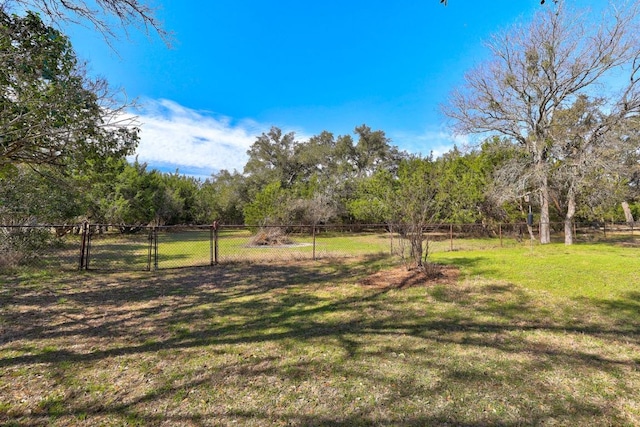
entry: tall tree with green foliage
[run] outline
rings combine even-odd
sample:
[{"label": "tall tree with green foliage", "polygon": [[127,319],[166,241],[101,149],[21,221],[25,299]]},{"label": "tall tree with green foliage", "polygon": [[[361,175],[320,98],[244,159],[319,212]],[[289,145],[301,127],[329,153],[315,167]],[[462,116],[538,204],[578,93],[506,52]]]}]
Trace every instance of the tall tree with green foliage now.
[{"label": "tall tree with green foliage", "polygon": [[0,181],[0,224],[7,225],[38,224],[64,224],[76,222],[78,217],[84,213],[83,196],[71,177],[60,174],[55,170],[46,168],[36,171],[26,165],[18,165],[3,177]]},{"label": "tall tree with green foliage", "polygon": [[383,131],[373,130],[365,125],[354,128],[359,140],[355,144],[351,136],[340,136],[336,138],[329,132],[324,132],[305,141],[297,141],[294,133],[285,133],[275,127],[260,136],[248,151],[249,159],[244,169],[245,183],[247,187],[245,206],[251,205],[267,186],[278,184],[282,197],[286,196],[288,213],[277,216],[283,220],[287,219],[297,221],[325,222],[332,218],[341,218],[348,221],[348,209],[345,204],[353,197],[358,180],[366,179],[380,170],[397,171],[397,164],[404,154],[391,144]]},{"label": "tall tree with green foliage", "polygon": [[396,169],[399,161],[403,158],[403,154],[395,146],[391,145],[391,141],[382,130],[373,131],[369,126],[364,124],[355,128],[355,133],[358,137],[357,143],[347,151],[347,157],[354,168],[355,177],[357,178],[370,176],[378,170],[383,169],[392,170]]},{"label": "tall tree with green foliage", "polygon": [[355,194],[347,203],[348,211],[356,221],[373,224],[377,223],[392,224],[397,220],[395,213],[396,208],[392,202],[397,181],[397,176],[386,170],[379,170],[370,177],[366,179],[359,180]]},{"label": "tall tree with green foliage", "polygon": [[166,225],[191,224],[195,222],[196,218],[196,214],[197,198],[199,197],[200,185],[199,181],[195,178],[183,175],[181,175],[177,169],[174,173],[167,173],[161,174],[167,200],[172,201],[164,216],[164,222]]},{"label": "tall tree with green foliage", "polygon": [[460,224],[469,224],[479,222],[483,219],[483,206],[486,202],[486,197],[489,175],[485,169],[487,165],[482,162],[483,159],[478,151],[474,151],[467,153],[462,153],[455,145],[454,148],[434,161],[439,170],[438,184],[440,188],[438,195],[439,212],[437,217],[438,221]]},{"label": "tall tree with green foliage", "polygon": [[104,199],[104,206],[107,222],[120,226],[123,232],[134,231],[136,227],[150,225],[164,225],[167,220],[180,206],[178,202],[169,195],[163,181],[162,174],[156,170],[147,170],[147,164],[137,162],[125,165],[123,171],[117,176],[114,184],[113,193]]},{"label": "tall tree with green foliage", "polygon": [[195,216],[199,224],[209,224],[217,220],[227,224],[242,224],[244,221],[243,212],[243,208],[248,198],[246,194],[247,190],[246,180],[244,176],[236,172],[230,172],[226,170],[222,170],[207,179],[200,187],[196,201],[196,211]]},{"label": "tall tree with green foliage", "polygon": [[68,38],[52,27],[45,24],[36,14],[29,12],[23,17],[8,14],[0,7],[0,124],[0,174],[17,164],[65,166],[71,161],[82,163],[85,159],[112,156],[124,156],[132,153],[138,143],[138,131],[133,118],[123,112],[126,105],[117,103],[104,80],[89,80],[78,63]]},{"label": "tall tree with green foliage", "polygon": [[275,181],[263,187],[254,197],[253,200],[244,207],[244,213],[245,223],[249,225],[260,226],[280,225],[288,223],[287,194],[281,187],[280,182]]},{"label": "tall tree with green foliage", "polygon": [[441,213],[441,205],[439,199],[442,195],[440,186],[442,170],[432,158],[411,157],[401,160],[398,165],[396,174],[386,170],[379,170],[369,177],[360,180],[355,198],[348,203],[351,214],[358,220],[368,222],[383,222],[388,224],[393,230],[398,231],[409,240],[411,260],[416,268],[423,268],[428,255],[429,246],[428,237],[425,233],[427,225],[432,224]]},{"label": "tall tree with green foliage", "polygon": [[263,186],[273,182],[279,182],[283,188],[290,188],[303,172],[303,168],[297,156],[298,148],[301,143],[295,139],[295,132],[284,133],[278,127],[272,127],[269,132],[260,134],[247,152],[249,158],[244,168],[244,173],[255,187],[253,191],[259,191]]}]

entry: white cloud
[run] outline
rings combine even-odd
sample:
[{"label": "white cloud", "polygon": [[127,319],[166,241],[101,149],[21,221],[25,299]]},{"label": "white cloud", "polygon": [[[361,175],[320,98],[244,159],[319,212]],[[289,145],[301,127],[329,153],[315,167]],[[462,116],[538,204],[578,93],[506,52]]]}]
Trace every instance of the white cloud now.
[{"label": "white cloud", "polygon": [[141,125],[140,141],[136,154],[141,162],[146,162],[152,167],[168,169],[180,169],[181,174],[189,171],[198,171],[194,175],[206,176],[222,169],[242,171],[247,159],[246,152],[260,134],[269,128],[250,120],[234,121],[230,118],[187,108],[169,100],[145,100],[142,109],[138,112],[138,119]]},{"label": "white cloud", "polygon": [[411,153],[418,153],[426,156],[432,153],[436,158],[444,154],[452,149],[454,145],[461,149],[469,147],[469,138],[465,136],[458,136],[442,130],[427,130],[419,134],[399,133],[392,135],[392,143]]},{"label": "white cloud", "polygon": [[[170,100],[144,100],[143,108],[136,112],[141,130],[141,138],[135,155],[140,161],[164,172],[172,172],[178,169],[180,173],[203,179],[222,169],[242,171],[247,159],[247,151],[259,135],[269,130],[270,126],[258,123],[252,120],[235,120],[228,117],[188,108]],[[389,135],[393,144],[406,151],[426,155],[432,153],[437,157],[449,151],[455,145],[462,149],[467,147],[470,141],[466,137],[453,135],[440,128],[419,133],[393,132]],[[303,141],[309,138],[303,130],[296,129],[296,140]],[[285,133],[292,129],[283,129]]]}]

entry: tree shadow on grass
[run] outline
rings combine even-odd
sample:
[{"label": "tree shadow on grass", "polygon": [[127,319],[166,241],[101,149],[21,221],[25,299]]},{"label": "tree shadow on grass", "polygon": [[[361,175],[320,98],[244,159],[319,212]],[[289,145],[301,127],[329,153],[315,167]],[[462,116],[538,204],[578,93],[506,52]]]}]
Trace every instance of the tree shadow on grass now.
[{"label": "tree shadow on grass", "polygon": [[481,276],[486,275],[491,276],[495,276],[498,270],[484,267],[480,269],[480,266],[484,266],[487,264],[484,257],[479,256],[471,257],[455,257],[449,258],[445,256],[441,256],[438,261],[455,266],[466,272],[466,277]]},{"label": "tree shadow on grass", "polygon": [[[640,335],[640,292],[636,291],[624,293],[623,297],[614,299],[595,299],[593,298],[584,300],[585,304],[593,304],[599,308],[604,315],[611,320],[617,330],[624,331],[628,334],[635,335]],[[640,360],[640,355],[637,359]]]},{"label": "tree shadow on grass", "polygon": [[[627,413],[570,375],[583,376],[596,384],[600,375],[608,378],[602,388],[616,386],[613,400],[639,384],[638,361],[621,356],[611,349],[624,340],[627,352],[638,349],[639,293],[630,294],[625,300],[552,307],[516,285],[502,283],[429,285],[401,290],[394,286],[372,289],[357,285],[359,280],[379,267],[381,260],[374,256],[356,264],[319,263],[250,265],[240,264],[149,274],[95,276],[89,273],[27,283],[11,278],[1,293],[0,367],[10,373],[42,369],[62,394],[60,404],[0,412],[0,417],[27,423],[51,417],[74,420],[83,415],[101,420],[137,420],[142,424],[209,425],[215,418],[220,424],[361,425],[532,425],[550,422],[573,424],[594,420],[611,424],[630,423]],[[123,363],[131,365],[130,390],[117,391],[107,399],[63,391],[80,381],[72,366],[85,370],[96,367],[119,371]],[[16,382],[26,381],[27,373],[4,376]],[[169,406],[176,410],[158,415],[151,409]],[[575,388],[577,383],[584,388],[573,395],[566,392],[568,384]],[[217,404],[211,396],[225,395],[236,396]],[[591,346],[591,339],[605,344],[604,350]],[[162,368],[139,364],[146,359]],[[0,388],[0,399],[12,399]],[[133,387],[139,383],[146,384],[140,391]],[[465,258],[466,266],[478,262]],[[113,383],[123,379],[114,374]]]},{"label": "tree shadow on grass", "polygon": [[[209,268],[197,268],[150,273],[105,274],[80,273],[55,279],[46,279],[47,284],[38,279],[32,283],[23,284],[18,277],[7,282],[0,296],[0,307],[4,307],[9,315],[3,326],[8,326],[0,337],[0,343],[6,343],[12,340],[53,338],[66,335],[109,336],[128,334],[135,337],[137,328],[136,319],[149,319],[155,322],[154,315],[165,313],[169,318],[159,319],[161,323],[188,321],[190,317],[181,315],[183,310],[205,305],[204,313],[259,315],[266,307],[272,312],[283,310],[289,303],[293,306],[307,306],[318,300],[303,291],[306,284],[321,288],[329,283],[341,283],[353,279],[375,267],[383,256],[370,256],[355,265],[343,264],[328,264],[327,268],[310,262],[287,265],[278,263],[268,264],[229,263]],[[269,294],[273,291],[285,291],[293,286],[302,289],[293,297],[289,296],[279,303]],[[86,325],[85,329],[68,329],[76,316]],[[70,323],[64,322],[54,326],[51,321],[58,315],[66,316]],[[119,311],[125,312],[122,320],[118,320]],[[237,299],[245,300],[238,304]]]}]

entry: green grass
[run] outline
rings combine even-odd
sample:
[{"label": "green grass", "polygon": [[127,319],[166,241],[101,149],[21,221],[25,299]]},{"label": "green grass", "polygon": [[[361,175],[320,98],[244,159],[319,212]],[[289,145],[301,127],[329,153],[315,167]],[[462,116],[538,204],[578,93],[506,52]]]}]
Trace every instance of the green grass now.
[{"label": "green grass", "polygon": [[617,298],[636,291],[640,291],[640,269],[637,264],[640,259],[639,248],[605,244],[579,244],[568,246],[561,244],[514,248],[509,250],[436,252],[432,257],[433,261],[456,265],[462,268],[466,278],[480,277],[516,283],[530,289],[543,290],[566,297],[607,298]]},{"label": "green grass", "polygon": [[[202,228],[161,228],[157,239],[157,259],[147,232],[125,235],[113,232],[92,235],[88,265],[90,269],[102,270],[138,271],[212,265],[216,261],[210,229]],[[314,238],[309,232],[294,232],[289,235],[293,245],[267,246],[252,246],[250,230],[228,228],[220,231],[217,252],[217,262],[250,261],[265,262],[358,257],[371,254],[408,253],[409,245],[381,229],[376,232],[328,232],[322,229]],[[519,239],[503,234],[503,238],[467,238],[454,234],[451,240],[448,231],[430,234],[429,253],[458,251],[489,250],[500,248],[527,248],[531,245],[527,239]],[[70,269],[77,269],[79,264],[80,244],[77,236],[66,236],[64,244],[46,253],[46,260],[53,269],[57,265]],[[605,239],[611,243],[626,243],[636,241],[632,234],[617,234],[609,232]],[[593,241],[604,238],[604,234],[583,234],[581,240],[588,237]]]},{"label": "green grass", "polygon": [[[247,229],[232,229],[220,232],[218,244],[218,262],[249,261],[284,261],[329,258],[344,258],[390,252],[390,239],[387,233],[320,233],[315,240],[315,252],[313,235],[306,233],[293,233],[289,236],[293,244],[284,246],[252,246],[250,242],[252,235]],[[113,235],[95,236],[91,246],[89,268],[101,270],[124,270],[135,271],[155,269],[155,259],[150,256],[149,249],[150,243],[146,234],[128,235]],[[158,251],[157,268],[161,269],[191,266],[203,266],[210,265],[216,260],[210,230],[160,231],[158,237]]]},{"label": "green grass", "polygon": [[[212,267],[145,273],[18,273],[0,278],[0,425],[184,425],[313,426],[532,425],[640,425],[640,293],[637,289],[640,255],[637,248],[598,244],[573,246],[555,245],[476,251],[433,252],[433,261],[458,265],[462,271],[458,283],[432,283],[410,288],[362,285],[361,279],[394,263],[380,255],[336,261],[251,264],[231,263]],[[467,242],[470,249],[483,243]]]}]

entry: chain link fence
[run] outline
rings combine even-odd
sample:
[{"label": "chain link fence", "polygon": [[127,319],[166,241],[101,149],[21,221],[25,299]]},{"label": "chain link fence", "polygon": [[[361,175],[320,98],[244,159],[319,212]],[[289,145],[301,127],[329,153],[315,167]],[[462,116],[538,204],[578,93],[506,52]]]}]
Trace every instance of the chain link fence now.
[{"label": "chain link fence", "polygon": [[[150,227],[84,223],[73,225],[0,225],[0,267],[23,265],[70,269],[141,271],[213,265],[237,261],[252,262],[291,262],[332,258],[350,258],[376,254],[382,254],[406,257],[410,248],[400,226],[375,224],[329,225],[285,225],[268,227],[224,226],[219,225]],[[425,226],[425,236],[429,253],[459,250],[477,250],[537,244],[538,227],[520,224],[436,224]],[[629,224],[588,223],[573,226],[575,243],[601,241],[637,244],[640,240],[640,232]],[[555,223],[551,225],[553,242],[561,242],[564,238],[564,224]]]},{"label": "chain link fence", "polygon": [[10,267],[22,265],[48,267],[66,269],[78,268],[81,236],[81,226],[65,225],[0,225],[0,268]]}]

